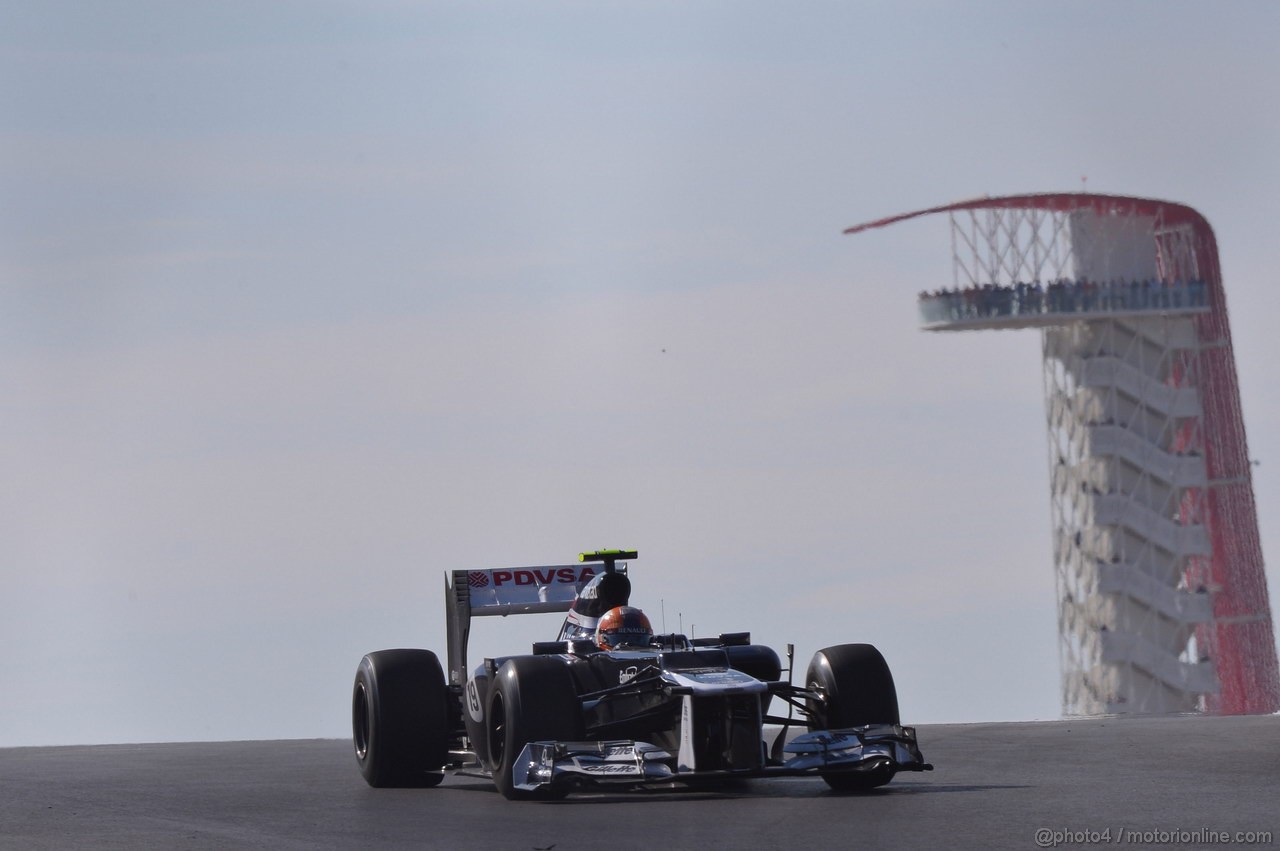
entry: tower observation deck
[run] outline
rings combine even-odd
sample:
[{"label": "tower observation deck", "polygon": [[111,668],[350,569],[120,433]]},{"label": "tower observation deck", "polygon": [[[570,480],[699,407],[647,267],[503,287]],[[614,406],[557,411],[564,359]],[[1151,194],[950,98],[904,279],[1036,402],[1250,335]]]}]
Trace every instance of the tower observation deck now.
[{"label": "tower observation deck", "polygon": [[1237,379],[1215,237],[1206,219],[1185,205],[1147,199],[1091,194],[1037,194],[973,200],[895,216],[847,229],[850,234],[937,212],[949,214],[954,273],[950,287],[919,294],[921,326],[929,332],[1034,328],[1041,332],[1064,714],[1203,712],[1258,714],[1280,711],[1280,680]]}]

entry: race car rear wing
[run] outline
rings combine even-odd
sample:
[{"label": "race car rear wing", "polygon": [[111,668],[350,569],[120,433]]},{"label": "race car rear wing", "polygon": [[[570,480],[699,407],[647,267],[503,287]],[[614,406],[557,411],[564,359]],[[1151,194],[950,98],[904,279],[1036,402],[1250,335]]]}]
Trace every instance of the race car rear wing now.
[{"label": "race car rear wing", "polygon": [[476,616],[495,616],[568,611],[580,589],[600,572],[626,573],[626,565],[617,565],[618,560],[637,557],[635,551],[603,550],[579,555],[581,564],[503,568],[480,570],[454,570],[446,579],[446,615],[448,658],[450,683],[461,687],[468,679],[467,654],[471,617]]}]

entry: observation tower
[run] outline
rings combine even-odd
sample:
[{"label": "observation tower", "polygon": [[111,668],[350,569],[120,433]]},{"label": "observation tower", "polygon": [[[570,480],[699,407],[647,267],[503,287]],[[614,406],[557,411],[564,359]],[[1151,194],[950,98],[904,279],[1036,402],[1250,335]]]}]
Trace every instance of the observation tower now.
[{"label": "observation tower", "polygon": [[1157,200],[1092,194],[1038,194],[974,200],[912,212],[849,228],[851,234],[932,213],[949,214],[954,275],[950,287],[919,295],[922,329],[944,331],[1037,328],[1041,332],[1064,715],[1209,711],[1224,714],[1260,714],[1280,711],[1280,682],[1239,393],[1216,241],[1208,222],[1191,207]]}]

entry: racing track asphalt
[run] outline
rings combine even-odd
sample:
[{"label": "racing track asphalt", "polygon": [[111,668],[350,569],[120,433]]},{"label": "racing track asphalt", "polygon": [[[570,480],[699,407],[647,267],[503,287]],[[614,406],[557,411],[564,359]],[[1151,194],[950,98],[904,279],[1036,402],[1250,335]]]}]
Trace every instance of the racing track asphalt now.
[{"label": "racing track asphalt", "polygon": [[[1280,846],[1280,716],[1220,718],[1182,717],[920,726],[919,737],[924,755],[938,767],[933,773],[901,775],[876,794],[835,795],[817,778],[755,780],[713,792],[579,794],[555,803],[506,802],[485,779],[450,776],[435,790],[376,790],[367,787],[357,773],[349,741],[327,740],[0,749],[0,847],[7,849],[117,848],[122,849],[556,849],[820,849],[1037,848],[1037,830],[1066,848],[1095,847],[1110,828],[1113,847],[1218,847],[1204,831],[1271,831],[1272,837],[1260,847]],[[1169,831],[1134,840],[1125,831]]]}]

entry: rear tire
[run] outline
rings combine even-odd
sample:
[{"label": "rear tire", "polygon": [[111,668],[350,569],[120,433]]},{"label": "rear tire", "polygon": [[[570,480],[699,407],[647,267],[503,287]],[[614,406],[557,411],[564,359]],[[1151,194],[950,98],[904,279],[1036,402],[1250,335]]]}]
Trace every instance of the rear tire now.
[{"label": "rear tire", "polygon": [[489,761],[496,787],[508,799],[555,799],[564,797],[568,790],[563,788],[532,791],[515,788],[513,776],[514,764],[528,743],[538,741],[580,741],[584,734],[582,708],[571,673],[562,660],[549,657],[517,657],[507,661],[499,670],[491,687],[485,719],[488,743]]},{"label": "rear tire", "polygon": [[358,767],[365,780],[373,787],[433,787],[441,782],[448,749],[448,695],[441,666],[435,654],[428,650],[399,649],[379,651],[366,655],[359,664],[353,689],[352,709],[353,739]]},{"label": "rear tire", "polygon": [[[871,644],[847,644],[825,648],[814,655],[806,675],[807,689],[823,694],[825,699],[808,701],[810,730],[831,730],[875,724],[901,724],[895,686],[891,672],[881,653]],[[865,791],[888,783],[894,777],[895,767],[856,772],[822,772],[821,776],[832,789],[840,791]]]}]

